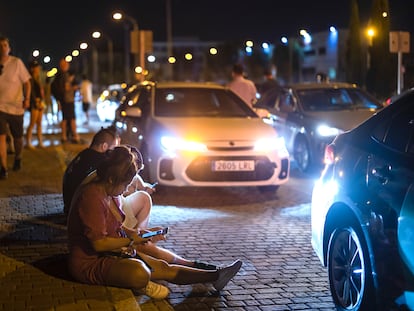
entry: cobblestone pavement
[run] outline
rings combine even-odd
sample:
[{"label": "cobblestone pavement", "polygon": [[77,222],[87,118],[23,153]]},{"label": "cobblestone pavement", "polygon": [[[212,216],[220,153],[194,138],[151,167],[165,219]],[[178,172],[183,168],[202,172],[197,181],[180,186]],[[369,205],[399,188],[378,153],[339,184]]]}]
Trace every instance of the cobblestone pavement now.
[{"label": "cobblestone pavement", "polygon": [[[60,188],[61,177],[66,163],[84,145],[62,145],[53,143],[54,138],[52,134],[48,139],[51,143],[45,149],[25,150],[22,172],[11,172],[8,181],[0,181],[0,310],[186,310],[190,311],[235,310],[257,311],[280,310],[334,310],[327,280],[327,275],[312,250],[310,242],[310,217],[309,204],[311,183],[309,179],[293,175],[289,183],[281,187],[276,194],[262,193],[255,189],[243,188],[160,188],[154,197],[151,225],[170,226],[170,232],[166,241],[159,244],[186,257],[221,264],[229,263],[238,258],[244,262],[241,270],[220,294],[216,293],[210,285],[198,284],[192,286],[167,284],[172,291],[167,300],[155,301],[143,296],[134,296],[130,290],[109,287],[84,285],[73,281],[67,273],[65,263],[67,250],[66,241],[66,232]],[[91,136],[82,134],[86,146]]]}]

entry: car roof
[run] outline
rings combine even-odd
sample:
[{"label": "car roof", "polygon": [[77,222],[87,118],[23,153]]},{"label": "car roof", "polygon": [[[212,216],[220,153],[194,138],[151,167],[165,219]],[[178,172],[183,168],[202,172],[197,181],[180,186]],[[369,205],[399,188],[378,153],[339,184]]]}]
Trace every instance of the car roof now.
[{"label": "car roof", "polygon": [[145,81],[137,84],[137,86],[144,85],[154,86],[158,88],[209,88],[222,89],[226,88],[224,86],[214,82],[203,82],[181,81],[169,81],[161,82]]},{"label": "car roof", "polygon": [[302,83],[298,83],[287,85],[286,88],[299,89],[322,89],[343,88],[356,88],[358,87],[354,84],[347,83],[343,82],[330,82],[326,83],[308,82],[304,82]]}]

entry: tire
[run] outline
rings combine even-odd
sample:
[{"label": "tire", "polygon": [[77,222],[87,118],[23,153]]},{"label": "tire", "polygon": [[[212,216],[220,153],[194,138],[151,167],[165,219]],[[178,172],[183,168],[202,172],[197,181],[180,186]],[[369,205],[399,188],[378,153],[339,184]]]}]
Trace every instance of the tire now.
[{"label": "tire", "polygon": [[311,171],[311,159],[311,154],[310,150],[309,145],[304,137],[298,137],[295,142],[294,144],[293,155],[295,161],[298,167],[301,172],[307,172]]},{"label": "tire", "polygon": [[328,255],[328,269],[330,288],[334,303],[338,311],[362,311],[375,310],[375,299],[373,282],[368,252],[360,233],[352,227],[343,227],[334,231],[329,244]]}]

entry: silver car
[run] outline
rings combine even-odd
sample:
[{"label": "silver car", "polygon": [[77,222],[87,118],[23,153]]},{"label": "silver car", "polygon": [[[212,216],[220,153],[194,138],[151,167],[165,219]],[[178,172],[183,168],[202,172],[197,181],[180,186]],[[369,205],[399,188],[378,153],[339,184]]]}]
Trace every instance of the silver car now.
[{"label": "silver car", "polygon": [[261,115],[284,137],[287,148],[301,171],[308,172],[321,167],[323,163],[324,149],[337,135],[353,128],[382,108],[381,102],[355,85],[344,83],[304,83],[281,87],[276,87],[268,92],[256,103],[255,108],[259,110]]},{"label": "silver car", "polygon": [[162,83],[144,82],[130,88],[116,112],[114,124],[119,130],[122,142],[131,144],[139,148],[143,154],[145,167],[143,176],[151,182],[157,181],[160,185],[175,186],[257,186],[263,189],[274,190],[288,181],[290,164],[289,155],[282,139],[271,126],[265,124],[257,114],[238,97],[228,89],[218,84],[185,82],[166,82]]}]

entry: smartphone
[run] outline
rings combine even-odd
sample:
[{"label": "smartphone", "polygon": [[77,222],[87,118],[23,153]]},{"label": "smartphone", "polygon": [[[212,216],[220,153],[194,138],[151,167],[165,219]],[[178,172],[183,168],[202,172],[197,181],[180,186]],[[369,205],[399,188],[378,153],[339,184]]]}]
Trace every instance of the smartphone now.
[{"label": "smartphone", "polygon": [[152,231],[144,233],[141,235],[139,236],[143,238],[148,238],[158,235],[164,235],[168,233],[168,227],[155,231]]},{"label": "smartphone", "polygon": [[158,182],[155,182],[150,186],[152,190],[153,189],[158,185]]}]

